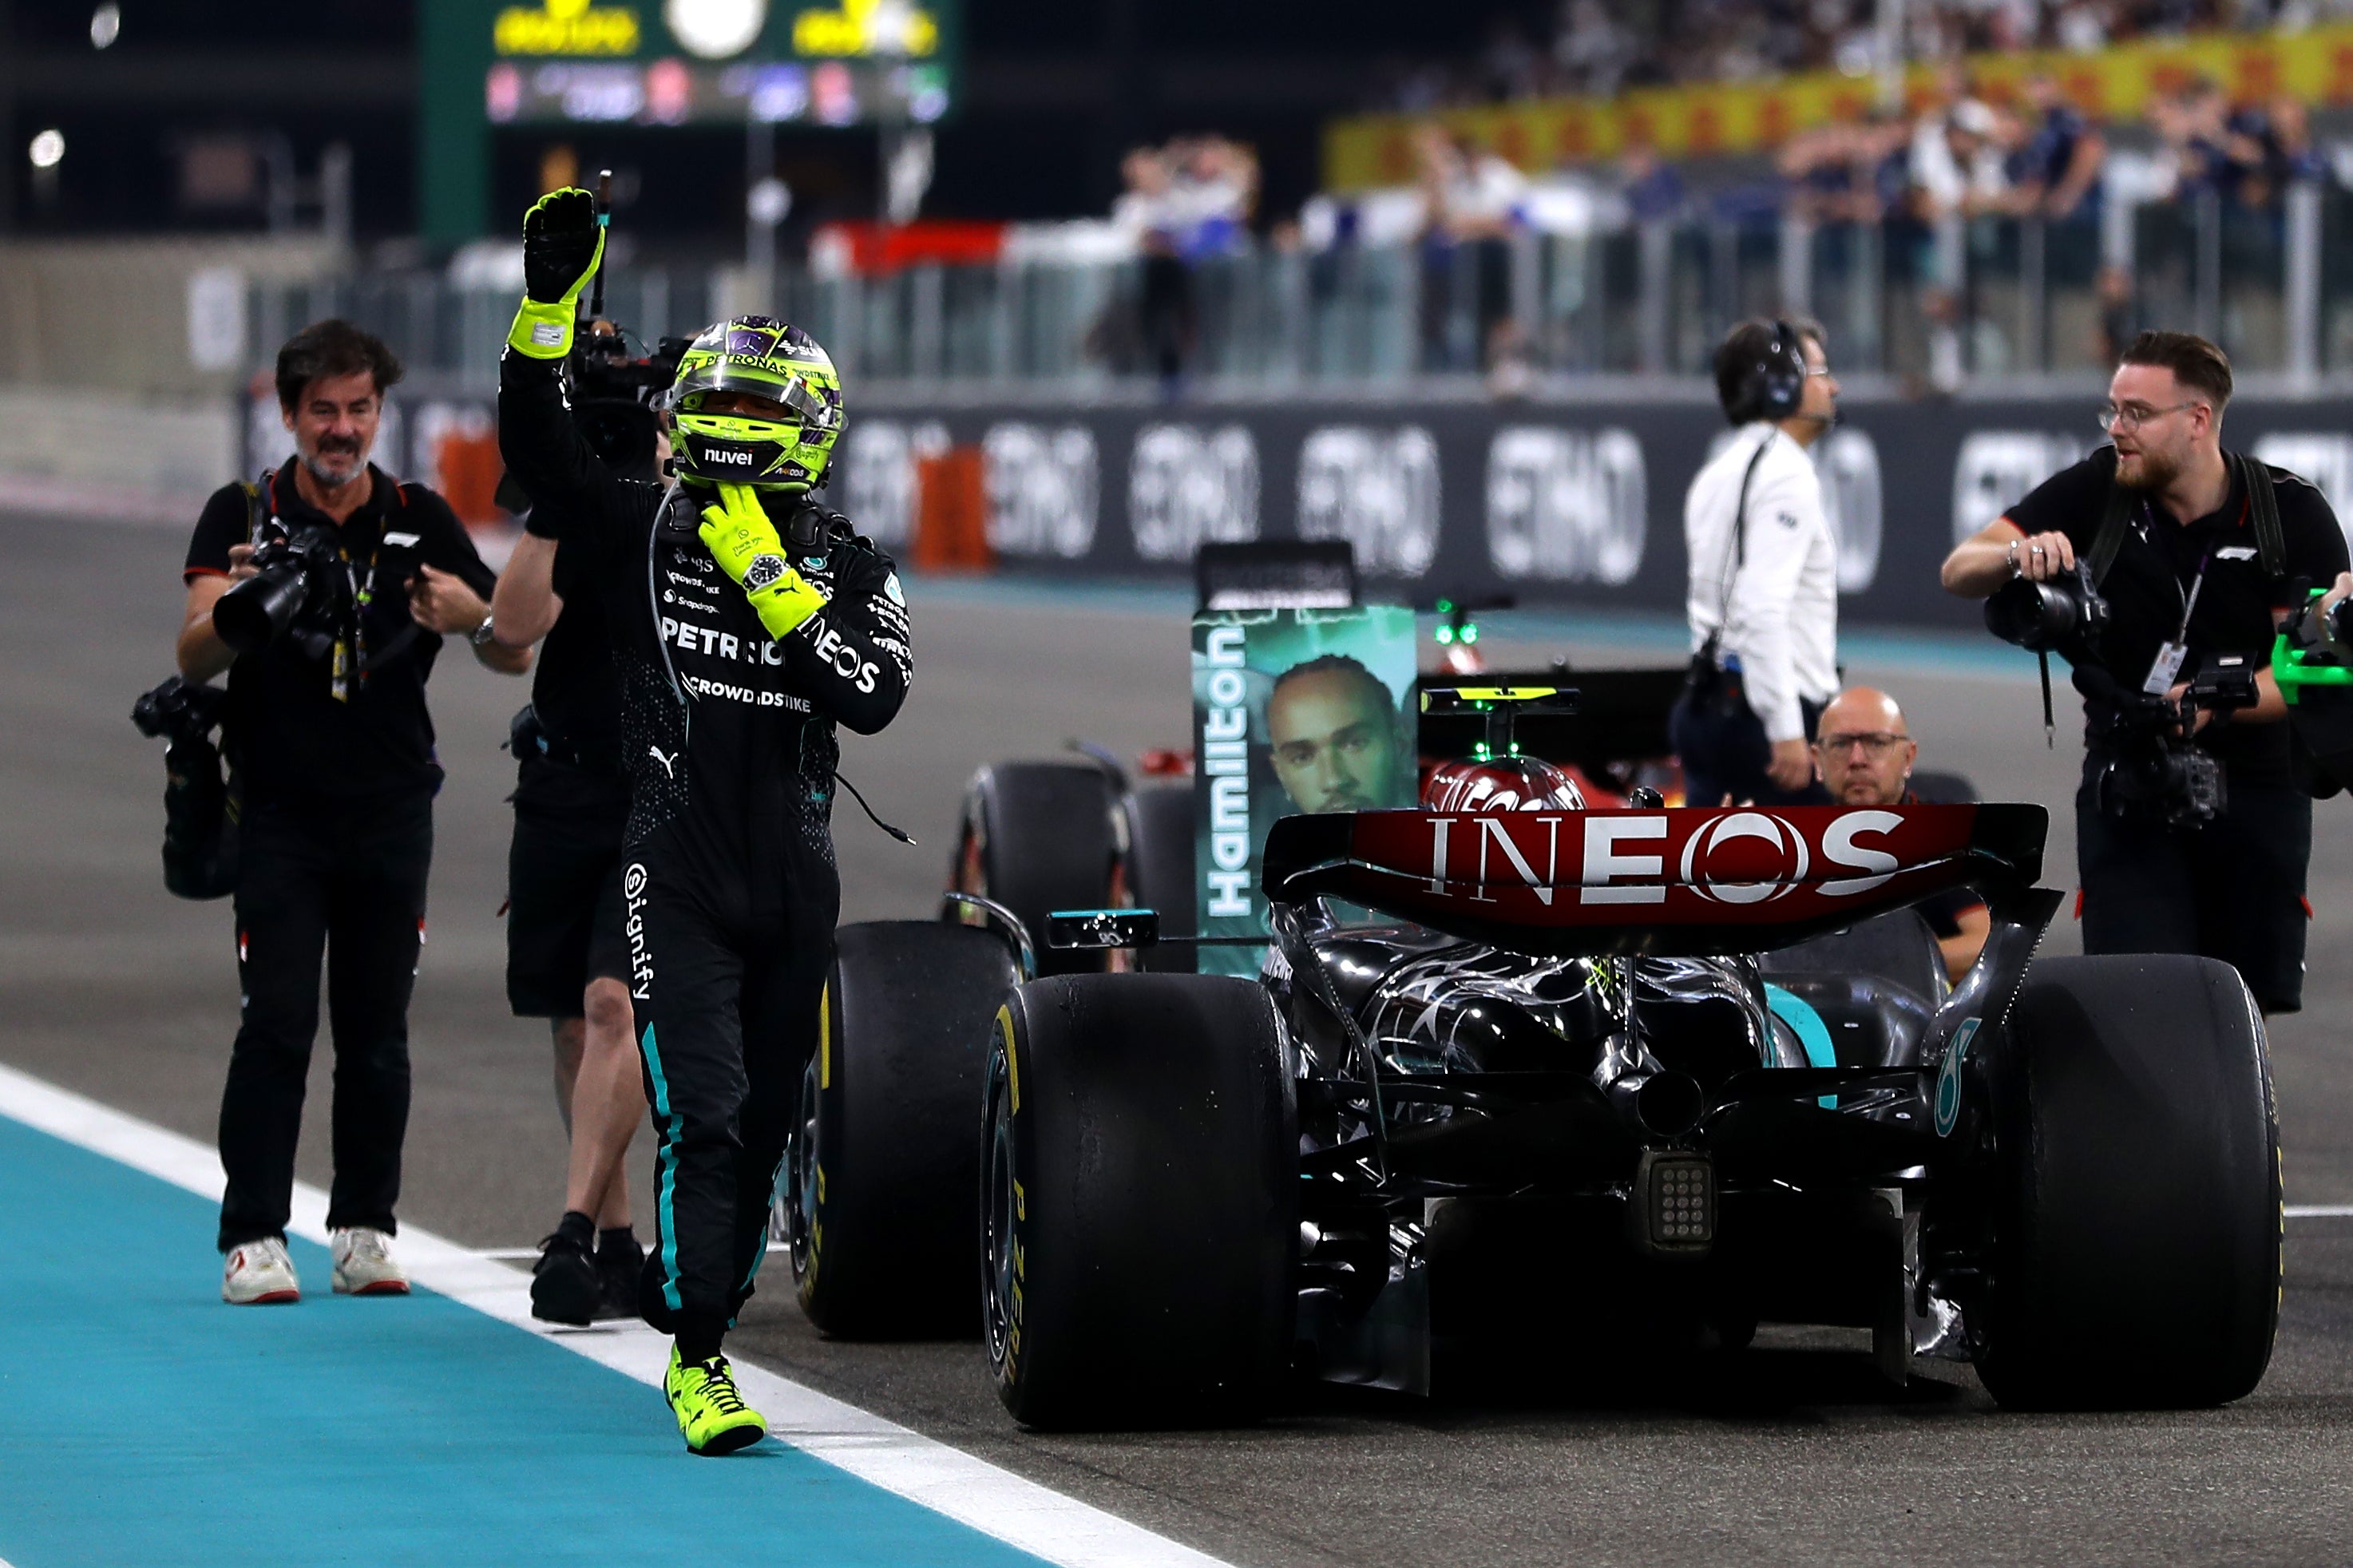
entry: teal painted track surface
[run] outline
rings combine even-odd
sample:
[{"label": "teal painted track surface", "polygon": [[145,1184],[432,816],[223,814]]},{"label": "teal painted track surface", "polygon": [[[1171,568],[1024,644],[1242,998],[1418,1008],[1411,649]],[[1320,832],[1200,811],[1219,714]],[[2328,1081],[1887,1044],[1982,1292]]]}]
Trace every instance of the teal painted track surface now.
[{"label": "teal painted track surface", "polygon": [[233,1309],[217,1300],[213,1205],[178,1188],[0,1117],[0,1558],[17,1568],[97,1568],[100,1565],[499,1564],[935,1564],[990,1568],[1039,1561],[771,1439],[724,1460],[685,1453],[659,1391],[437,1294],[360,1300],[332,1296],[324,1248],[291,1242],[306,1296],[300,1305]]}]

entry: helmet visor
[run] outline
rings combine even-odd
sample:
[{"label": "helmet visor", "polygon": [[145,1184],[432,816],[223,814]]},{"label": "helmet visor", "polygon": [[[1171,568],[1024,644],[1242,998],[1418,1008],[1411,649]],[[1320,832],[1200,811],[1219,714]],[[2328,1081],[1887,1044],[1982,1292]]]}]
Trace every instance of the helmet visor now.
[{"label": "helmet visor", "polygon": [[744,409],[744,416],[798,423],[818,432],[831,429],[835,420],[835,410],[813,384],[797,373],[779,377],[772,373],[749,371],[719,357],[684,373],[655,404],[664,410],[693,412],[687,405],[691,399],[699,409],[702,393],[729,392],[762,400],[775,406],[774,411]]}]

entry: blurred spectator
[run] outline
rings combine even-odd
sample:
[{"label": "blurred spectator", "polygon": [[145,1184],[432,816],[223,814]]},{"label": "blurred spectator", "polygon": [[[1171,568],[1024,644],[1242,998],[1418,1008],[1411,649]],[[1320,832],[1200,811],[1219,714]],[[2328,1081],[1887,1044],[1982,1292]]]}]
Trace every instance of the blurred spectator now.
[{"label": "blurred spectator", "polygon": [[1542,55],[1532,46],[1514,20],[1507,16],[1496,18],[1491,26],[1480,59],[1483,100],[1502,101],[1532,97],[1549,84]]},{"label": "blurred spectator", "polygon": [[1562,23],[1553,48],[1564,91],[1597,96],[1610,96],[1618,91],[1636,54],[1635,37],[1630,29],[1614,21],[1601,0],[1567,0],[1562,10]]},{"label": "blurred spectator", "polygon": [[1141,258],[1136,312],[1138,343],[1146,364],[1166,386],[1173,386],[1182,373],[1195,339],[1197,323],[1190,274],[1178,250],[1178,216],[1172,162],[1163,150],[1137,147],[1122,162],[1125,190],[1113,205],[1113,218],[1117,226],[1133,235]]},{"label": "blurred spectator", "polygon": [[1661,160],[1653,148],[1638,142],[1626,148],[1620,164],[1621,191],[1630,216],[1638,223],[1668,220],[1682,216],[1688,199],[1684,183],[1673,166]]},{"label": "blurred spectator", "polygon": [[2010,159],[2013,196],[2011,211],[2062,221],[2078,216],[2096,220],[2101,195],[2100,177],[2107,153],[2105,138],[2063,98],[2054,79],[2039,71],[2024,82],[2024,98],[2032,117],[2023,142]]},{"label": "blurred spectator", "polygon": [[[1419,130],[1414,142],[1428,217],[1421,245],[1421,311],[1425,364],[1454,370],[1492,367],[1507,330],[1510,312],[1510,261],[1507,240],[1519,220],[1528,179],[1509,161],[1434,124]],[[1473,330],[1469,342],[1460,341],[1460,324],[1468,320]],[[1472,306],[1467,313],[1458,307],[1458,300]]]},{"label": "blurred spectator", "polygon": [[1136,148],[1123,160],[1124,194],[1113,205],[1113,225],[1131,237],[1141,258],[1136,313],[1141,356],[1172,393],[1190,361],[1199,330],[1193,268],[1205,258],[1234,254],[1247,247],[1249,221],[1255,205],[1259,181],[1258,159],[1247,147],[1215,135],[1176,138],[1160,148]]},{"label": "blurred spectator", "polygon": [[[1411,113],[1548,92],[1606,96],[1632,86],[1747,80],[1780,72],[1833,69],[1860,78],[1882,67],[1876,16],[1883,0],[1653,0],[1644,5],[1613,4],[1611,0],[1561,0],[1549,47],[1532,46],[1514,23],[1501,24],[1476,52],[1450,60],[1417,61],[1388,96],[1388,107]],[[2292,14],[2285,0],[1907,0],[1900,48],[1906,61],[1946,59],[1958,54],[2051,48],[2087,54],[2132,38],[2221,27],[2249,30],[2277,25]],[[2295,15],[2342,12],[2341,0],[2296,0]]]},{"label": "blurred spectator", "polygon": [[2174,172],[2173,199],[2193,198],[2209,190],[2227,201],[2239,197],[2242,181],[2262,174],[2264,163],[2264,146],[2232,111],[2219,82],[2200,77],[2178,95],[2158,98],[2151,105],[2147,115],[2171,161]]}]

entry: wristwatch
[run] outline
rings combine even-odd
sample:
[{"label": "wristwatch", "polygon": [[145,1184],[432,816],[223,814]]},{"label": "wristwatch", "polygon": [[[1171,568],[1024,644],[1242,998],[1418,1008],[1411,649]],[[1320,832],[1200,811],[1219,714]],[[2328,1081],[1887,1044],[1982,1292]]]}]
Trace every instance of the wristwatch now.
[{"label": "wristwatch", "polygon": [[492,640],[494,634],[494,616],[487,614],[481,623],[469,636],[469,641],[476,648],[483,647]]},{"label": "wristwatch", "polygon": [[763,554],[754,559],[747,567],[742,581],[742,585],[747,593],[759,591],[779,581],[786,572],[786,565],[781,557],[774,554]]}]

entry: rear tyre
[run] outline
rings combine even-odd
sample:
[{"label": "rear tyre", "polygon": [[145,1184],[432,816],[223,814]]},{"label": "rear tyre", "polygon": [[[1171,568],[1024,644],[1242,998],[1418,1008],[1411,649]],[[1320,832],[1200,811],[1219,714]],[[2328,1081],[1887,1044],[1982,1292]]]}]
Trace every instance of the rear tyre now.
[{"label": "rear tyre", "polygon": [[970,1281],[978,1263],[973,1196],[981,1177],[971,1112],[980,1100],[994,1010],[1020,978],[1008,944],[989,931],[944,923],[902,921],[852,924],[838,931],[836,963],[825,994],[821,1040],[806,1070],[778,1208],[801,1308],[819,1331],[837,1338],[953,1337],[976,1331]]},{"label": "rear tyre", "polygon": [[1254,982],[1225,976],[1132,974],[1047,979],[1018,988],[998,1016],[987,1078],[983,1228],[985,1328],[999,1396],[1026,1426],[1139,1427],[1250,1420],[1282,1387],[1292,1331],[1298,1233],[1296,1111],[1292,1074],[1271,1005]]},{"label": "rear tyre", "polygon": [[[1196,822],[1193,788],[1188,784],[1155,784],[1134,790],[1121,802],[1127,820],[1127,891],[1135,905],[1157,911],[1162,932],[1174,937],[1198,934],[1198,907],[1195,868]],[[1153,972],[1188,973],[1196,969],[1196,950],[1188,944],[1170,944],[1144,950],[1141,966]]]},{"label": "rear tyre", "polygon": [[1981,1380],[2003,1406],[2020,1408],[2199,1407],[2234,1400],[2254,1389],[2268,1363],[2276,1327],[2281,1278],[2281,1194],[2277,1132],[2263,1032],[2253,999],[2234,969],[2211,959],[2158,955],[2045,958],[2030,970],[1993,1070],[1998,1190],[1993,1270],[1978,1361]]},{"label": "rear tyre", "polygon": [[1109,906],[1118,828],[1113,784],[1102,768],[1090,762],[997,763],[980,769],[968,786],[955,863],[951,868],[951,888],[989,898],[1011,910],[1029,931],[1041,974],[1100,971],[1106,962],[1102,952],[1051,953],[1045,948],[1047,914],[1056,910],[1100,908]]}]

